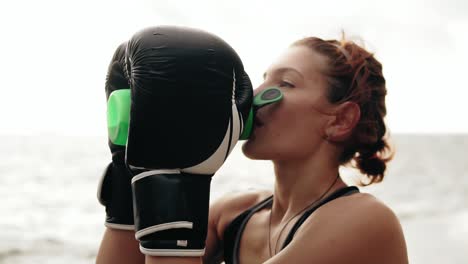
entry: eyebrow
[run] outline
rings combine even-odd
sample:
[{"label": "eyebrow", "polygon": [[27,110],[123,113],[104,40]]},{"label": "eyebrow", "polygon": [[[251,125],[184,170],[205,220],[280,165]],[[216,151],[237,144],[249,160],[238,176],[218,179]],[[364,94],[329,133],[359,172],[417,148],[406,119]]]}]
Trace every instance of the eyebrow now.
[{"label": "eyebrow", "polygon": [[[297,74],[302,78],[304,79],[304,77],[300,72],[293,68],[289,67],[282,67],[284,68],[275,69],[272,73],[279,74],[291,71],[296,73]],[[267,76],[267,72],[266,71],[263,75],[263,77],[265,80]]]}]

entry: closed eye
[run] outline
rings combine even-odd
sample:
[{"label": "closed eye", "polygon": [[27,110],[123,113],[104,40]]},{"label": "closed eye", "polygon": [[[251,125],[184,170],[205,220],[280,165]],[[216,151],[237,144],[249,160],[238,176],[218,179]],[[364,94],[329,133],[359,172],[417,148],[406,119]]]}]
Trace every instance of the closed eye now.
[{"label": "closed eye", "polygon": [[293,88],[295,87],[294,84],[291,83],[287,81],[280,81],[279,86],[282,87]]}]

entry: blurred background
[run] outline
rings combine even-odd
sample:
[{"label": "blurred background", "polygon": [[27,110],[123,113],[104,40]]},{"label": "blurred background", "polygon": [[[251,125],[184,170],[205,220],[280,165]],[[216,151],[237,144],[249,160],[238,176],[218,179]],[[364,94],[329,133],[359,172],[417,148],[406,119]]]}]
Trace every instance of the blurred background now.
[{"label": "blurred background", "polygon": [[[397,152],[383,183],[361,190],[373,194],[390,206],[400,218],[405,233],[411,264],[466,263],[468,244],[468,140],[466,66],[468,58],[468,2],[461,0],[357,1],[222,1],[210,0],[188,1],[150,0],[118,1],[17,1],[0,2],[1,62],[0,136],[3,140],[0,149],[0,248],[0,263],[93,263],[103,232],[104,208],[98,204],[96,197],[97,182],[110,159],[107,142],[104,83],[108,65],[116,47],[137,31],[149,26],[167,24],[195,27],[215,33],[229,43],[240,55],[255,87],[261,83],[263,72],[290,43],[301,37],[340,38],[342,29],[349,38],[366,46],[383,64],[388,89],[387,104],[387,120]],[[248,160],[241,154],[240,143],[212,181],[213,200],[227,192],[271,187],[273,182],[270,162]],[[348,180],[358,173],[347,168],[342,172]]]}]

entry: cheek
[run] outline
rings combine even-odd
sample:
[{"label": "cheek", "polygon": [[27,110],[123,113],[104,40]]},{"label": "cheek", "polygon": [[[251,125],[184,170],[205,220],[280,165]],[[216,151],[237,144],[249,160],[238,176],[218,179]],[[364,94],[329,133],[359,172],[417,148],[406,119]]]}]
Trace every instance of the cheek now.
[{"label": "cheek", "polygon": [[270,145],[276,146],[278,150],[290,156],[302,156],[314,149],[319,142],[321,138],[320,136],[321,128],[319,120],[314,120],[312,116],[304,117],[303,112],[295,115],[288,115],[288,117],[283,119],[285,121],[281,124],[279,124],[277,133],[273,133],[274,141]]},{"label": "cheek", "polygon": [[277,112],[273,120],[272,126],[275,126],[277,132],[276,135],[286,141],[297,142],[297,141],[306,143],[309,138],[316,136],[320,133],[324,126],[324,119],[322,115],[315,111],[311,111],[310,106],[310,102],[296,100],[297,103],[291,104]]}]

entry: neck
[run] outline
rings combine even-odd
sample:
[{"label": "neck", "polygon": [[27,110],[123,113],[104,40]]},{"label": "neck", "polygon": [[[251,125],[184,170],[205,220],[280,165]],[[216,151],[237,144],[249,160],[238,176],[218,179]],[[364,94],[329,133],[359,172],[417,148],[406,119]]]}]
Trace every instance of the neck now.
[{"label": "neck", "polygon": [[276,179],[274,189],[274,198],[272,210],[272,218],[276,220],[275,222],[280,223],[289,219],[306,207],[320,198],[324,198],[329,194],[338,189],[346,186],[340,178],[336,179],[339,172],[339,164],[336,153],[332,151],[319,152],[319,151],[315,154],[305,159],[281,161],[274,161],[274,168]]}]

